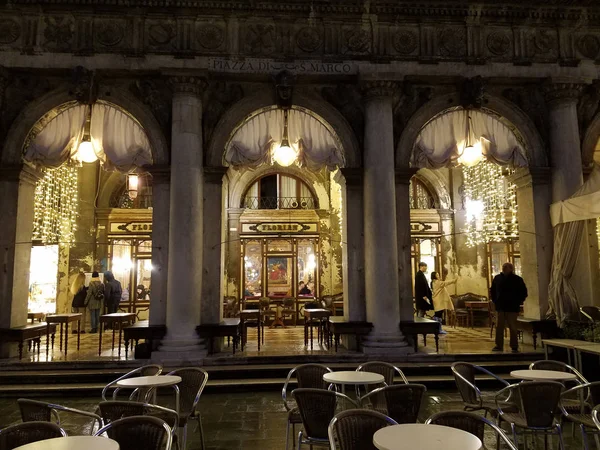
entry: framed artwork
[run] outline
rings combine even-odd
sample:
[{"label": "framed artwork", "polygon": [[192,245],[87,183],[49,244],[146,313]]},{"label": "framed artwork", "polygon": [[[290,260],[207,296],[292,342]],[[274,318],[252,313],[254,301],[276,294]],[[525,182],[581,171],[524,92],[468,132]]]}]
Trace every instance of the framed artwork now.
[{"label": "framed artwork", "polygon": [[290,272],[289,262],[290,258],[286,257],[274,256],[276,257],[267,257],[268,282],[270,286],[289,286],[290,284],[291,273]]}]

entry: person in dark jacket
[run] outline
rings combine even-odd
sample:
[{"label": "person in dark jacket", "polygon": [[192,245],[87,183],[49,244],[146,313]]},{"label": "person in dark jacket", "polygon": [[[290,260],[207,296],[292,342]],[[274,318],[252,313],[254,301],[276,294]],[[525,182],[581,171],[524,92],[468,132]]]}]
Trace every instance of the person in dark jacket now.
[{"label": "person in dark jacket", "polygon": [[105,304],[107,309],[107,313],[116,313],[121,300],[122,292],[122,288],[120,282],[114,278],[114,276],[111,271],[107,271],[104,273],[105,291]]},{"label": "person in dark jacket", "polygon": [[425,312],[433,309],[432,298],[432,292],[424,272],[427,272],[427,264],[423,262],[420,262],[418,271],[415,278],[415,302],[419,317],[424,317]]},{"label": "person in dark jacket", "polygon": [[513,352],[518,352],[518,340],[517,319],[521,307],[528,295],[527,289],[524,280],[519,276],[514,273],[514,266],[510,263],[505,263],[502,268],[502,272],[494,277],[490,291],[491,298],[495,306],[497,317],[496,337],[494,351],[502,352],[504,345],[504,330],[506,325],[510,331],[510,345]]}]

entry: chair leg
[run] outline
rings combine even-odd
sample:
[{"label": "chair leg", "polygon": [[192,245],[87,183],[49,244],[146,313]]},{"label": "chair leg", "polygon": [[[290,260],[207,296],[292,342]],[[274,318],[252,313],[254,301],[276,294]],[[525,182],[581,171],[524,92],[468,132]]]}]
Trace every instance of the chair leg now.
[{"label": "chair leg", "polygon": [[587,434],[585,430],[585,426],[582,424],[581,423],[580,427],[582,438],[582,439],[584,450],[589,450],[589,444]]},{"label": "chair leg", "polygon": [[290,449],[289,448],[289,439],[290,423],[288,419],[286,427],[286,447],[285,445],[286,450]]},{"label": "chair leg", "polygon": [[[515,425],[511,423],[511,428],[513,436],[513,440],[514,440],[516,446],[518,447],[518,437],[516,431]],[[526,441],[524,437],[524,446],[526,449],[525,441]],[[499,450],[499,446],[498,449]]]},{"label": "chair leg", "polygon": [[181,445],[180,443],[180,450],[187,450],[187,421],[183,428],[181,440],[180,438]]},{"label": "chair leg", "polygon": [[[295,436],[295,424],[292,424],[292,436]],[[296,443],[295,439],[292,439],[293,449],[297,448],[296,447]]]},{"label": "chair leg", "polygon": [[298,435],[298,450],[300,450],[302,445],[302,431],[300,431]]},{"label": "chair leg", "polygon": [[562,432],[562,428],[559,423],[556,426],[558,434],[559,440],[559,446],[560,450],[565,450]]}]

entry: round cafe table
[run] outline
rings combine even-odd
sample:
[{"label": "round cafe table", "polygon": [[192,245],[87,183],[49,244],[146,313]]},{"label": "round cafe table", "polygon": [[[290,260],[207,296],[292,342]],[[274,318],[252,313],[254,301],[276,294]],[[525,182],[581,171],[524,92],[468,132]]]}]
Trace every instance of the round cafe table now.
[{"label": "round cafe table", "polygon": [[342,392],[345,393],[345,386],[348,385],[355,385],[353,386],[379,384],[384,383],[385,379],[383,375],[371,372],[361,371],[339,371],[323,374],[323,380],[327,383],[341,385],[342,387]]},{"label": "round cafe table", "polygon": [[[182,381],[180,376],[166,375],[156,375],[152,376],[145,376],[128,378],[120,380],[116,383],[116,387],[127,388],[148,388],[171,387],[175,390],[176,402],[176,411],[179,412],[180,391],[176,385]],[[156,389],[154,389],[154,398],[153,402],[156,403]]]},{"label": "round cafe table", "polygon": [[558,371],[546,370],[531,370],[528,369],[524,370],[515,370],[510,373],[511,377],[528,381],[571,381],[577,379],[576,375],[571,373]]},{"label": "round cafe table", "polygon": [[427,424],[403,424],[385,427],[379,430],[373,435],[373,443],[378,450],[403,450],[407,449],[416,450],[480,450],[482,443],[480,439],[473,434],[454,428],[439,425]]},{"label": "round cafe table", "polygon": [[98,436],[69,436],[38,441],[18,447],[14,450],[119,450],[119,444],[115,441],[106,437]]}]

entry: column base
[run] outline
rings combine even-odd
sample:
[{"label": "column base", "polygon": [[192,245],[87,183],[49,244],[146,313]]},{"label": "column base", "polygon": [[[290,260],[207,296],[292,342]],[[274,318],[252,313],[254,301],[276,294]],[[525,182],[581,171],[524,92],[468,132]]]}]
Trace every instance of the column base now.
[{"label": "column base", "polygon": [[163,363],[170,365],[194,365],[201,364],[207,355],[208,351],[202,341],[197,337],[168,336],[161,342],[158,350],[152,352],[151,361]]},{"label": "column base", "polygon": [[413,350],[408,344],[403,334],[399,332],[395,333],[372,333],[365,337],[362,344],[363,353],[371,355],[384,355],[391,356],[406,355],[414,352]]}]

